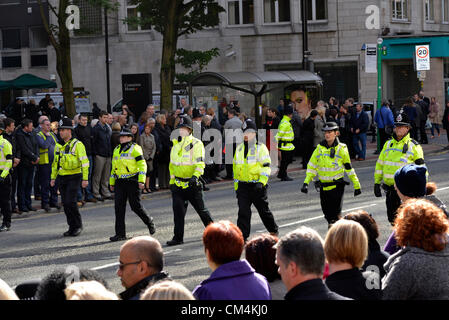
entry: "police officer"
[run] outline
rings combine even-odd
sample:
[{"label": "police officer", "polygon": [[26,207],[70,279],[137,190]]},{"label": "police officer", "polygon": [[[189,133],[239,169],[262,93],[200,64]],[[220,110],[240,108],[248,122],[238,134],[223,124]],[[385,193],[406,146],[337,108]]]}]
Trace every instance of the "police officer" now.
[{"label": "police officer", "polygon": [[209,212],[204,203],[201,183],[199,182],[199,178],[204,172],[205,164],[204,160],[205,154],[205,150],[202,141],[192,136],[193,126],[192,120],[187,116],[180,116],[180,121],[178,126],[180,137],[178,140],[173,140],[173,145],[170,156],[169,170],[170,172],[170,187],[172,194],[174,218],[174,237],[166,244],[170,246],[182,244],[184,235],[184,222],[188,204],[189,201],[200,217],[205,227],[213,221]]},{"label": "police officer", "polygon": [[343,202],[343,198],[345,185],[350,185],[343,179],[345,172],[353,183],[354,189],[354,196],[361,195],[361,186],[354,169],[352,168],[348,148],[345,144],[340,142],[338,138],[339,132],[339,126],[334,122],[327,122],[323,130],[325,134],[325,139],[317,146],[312,155],[307,166],[306,177],[301,192],[307,193],[309,184],[317,174],[319,181],[315,183],[315,188],[319,189],[321,206],[329,227],[340,218]]},{"label": "police officer", "polygon": [[271,171],[270,167],[271,161],[268,149],[263,143],[257,142],[256,135],[257,128],[255,123],[251,119],[247,119],[242,125],[244,142],[237,147],[233,163],[234,183],[239,207],[237,225],[241,229],[245,242],[250,234],[251,218],[251,205],[254,204],[265,227],[271,234],[278,235],[278,227],[268,206],[267,191],[267,184]]},{"label": "police officer", "polygon": [[288,105],[284,107],[284,115],[282,119],[278,128],[278,131],[275,137],[278,143],[278,148],[281,154],[281,161],[279,171],[277,177],[281,179],[281,181],[292,181],[293,179],[287,175],[287,169],[288,165],[292,162],[295,148],[293,143],[294,139],[294,133],[293,128],[291,122],[293,115],[293,109],[292,105]]},{"label": "police officer", "polygon": [[133,142],[133,135],[129,128],[124,128],[120,134],[120,144],[114,149],[112,161],[112,167],[110,179],[110,185],[111,191],[115,191],[115,235],[110,237],[110,241],[118,241],[126,239],[125,219],[126,205],[127,198],[131,208],[142,220],[148,228],[151,235],[155,234],[155,227],[153,222],[153,218],[148,216],[145,209],[141,204],[140,194],[142,189],[144,189],[147,169],[147,165],[143,155],[142,147]]},{"label": "police officer", "polygon": [[[12,188],[10,171],[12,167],[13,157],[12,151],[12,147],[11,143],[0,135],[0,203],[1,213],[3,216],[3,221],[0,227],[0,232],[5,231],[9,231],[11,226],[11,192]],[[2,134],[5,129],[3,121],[0,121],[0,134]]]},{"label": "police officer", "polygon": [[375,182],[374,189],[374,193],[376,197],[382,197],[381,184],[386,193],[386,200],[387,214],[389,222],[393,225],[396,215],[396,211],[402,203],[394,187],[394,174],[398,169],[407,164],[413,163],[420,165],[424,165],[424,156],[422,148],[417,141],[411,138],[409,132],[411,128],[411,124],[409,118],[402,107],[396,115],[394,124],[393,137],[385,143],[376,163],[374,178]]},{"label": "police officer", "polygon": [[84,189],[88,186],[88,176],[89,164],[84,145],[78,140],[72,136],[73,132],[72,120],[68,118],[64,118],[59,123],[59,129],[60,136],[64,144],[55,146],[55,155],[52,167],[50,187],[55,187],[55,178],[59,177],[59,186],[62,202],[69,227],[69,230],[62,235],[66,236],[78,236],[82,230],[82,221],[77,204],[77,196],[80,183]]}]

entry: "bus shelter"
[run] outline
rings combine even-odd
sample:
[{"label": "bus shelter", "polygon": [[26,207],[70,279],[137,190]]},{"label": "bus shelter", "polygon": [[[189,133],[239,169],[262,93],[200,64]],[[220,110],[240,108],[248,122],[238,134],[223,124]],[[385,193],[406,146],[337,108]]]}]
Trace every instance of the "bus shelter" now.
[{"label": "bus shelter", "polygon": [[278,71],[256,72],[241,71],[239,72],[205,72],[198,75],[191,80],[188,85],[190,105],[197,107],[204,105],[218,109],[223,98],[226,98],[228,103],[238,103],[240,107],[241,112],[245,112],[249,116],[255,118],[256,124],[260,129],[262,122],[263,110],[262,106],[277,107],[280,99],[285,99],[289,100],[292,92],[299,90],[303,90],[311,109],[315,107],[317,102],[322,99],[323,85],[322,79],[316,74],[309,71]]}]

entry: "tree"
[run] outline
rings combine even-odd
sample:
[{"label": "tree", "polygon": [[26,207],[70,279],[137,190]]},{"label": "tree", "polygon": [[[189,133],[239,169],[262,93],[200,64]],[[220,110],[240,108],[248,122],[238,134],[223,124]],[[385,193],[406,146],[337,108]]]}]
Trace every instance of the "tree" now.
[{"label": "tree", "polygon": [[46,31],[49,37],[49,41],[55,50],[56,54],[56,67],[61,83],[65,109],[68,116],[73,117],[76,112],[74,98],[74,96],[71,63],[70,42],[70,36],[69,31],[66,26],[66,20],[69,15],[66,12],[66,7],[70,4],[69,0],[59,0],[59,4],[58,7],[53,6],[49,1],[48,6],[50,10],[57,18],[57,25],[51,24],[47,20],[44,11],[44,7],[41,0],[38,0],[42,20]]},{"label": "tree", "polygon": [[160,79],[161,93],[161,109],[172,110],[172,105],[173,85],[175,78],[175,58],[178,40],[181,36],[194,33],[208,27],[213,27],[219,24],[219,19],[218,14],[225,10],[213,0],[132,0],[133,4],[137,5],[137,10],[141,12],[141,16],[137,22],[142,25],[149,24],[158,32],[162,33],[163,39]]},{"label": "tree", "polygon": [[205,51],[194,51],[183,49],[177,49],[176,54],[175,63],[181,65],[186,69],[190,69],[190,71],[186,73],[176,73],[176,79],[178,83],[188,83],[191,79],[197,75],[202,72],[209,62],[215,57],[219,56],[219,48],[215,48]]}]

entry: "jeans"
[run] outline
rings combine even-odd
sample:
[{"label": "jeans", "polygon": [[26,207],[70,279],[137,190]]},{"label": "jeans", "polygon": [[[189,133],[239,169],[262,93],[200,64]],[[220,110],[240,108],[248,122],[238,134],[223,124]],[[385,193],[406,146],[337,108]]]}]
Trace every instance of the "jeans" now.
[{"label": "jeans", "polygon": [[431,131],[431,135],[434,136],[434,127],[437,131],[438,135],[440,135],[440,133],[439,124],[435,123],[432,123]]},{"label": "jeans", "polygon": [[[359,158],[365,159],[366,153],[366,133],[360,133],[358,134],[354,134],[353,137],[353,144],[355,151]],[[360,141],[361,147],[360,149],[359,141]]]},{"label": "jeans", "polygon": [[46,205],[58,205],[58,197],[56,184],[54,187],[50,187],[51,173],[51,164],[45,164],[43,165],[39,165],[38,175],[41,191],[41,201],[42,207]]},{"label": "jeans", "polygon": [[31,206],[32,202],[31,201],[31,195],[33,183],[34,166],[29,167],[29,166],[20,165],[16,168],[18,168],[18,206],[20,211],[28,210]]},{"label": "jeans", "polygon": [[[94,197],[92,191],[92,173],[93,163],[93,159],[91,155],[88,155],[89,164],[88,179],[89,184],[87,188],[86,188],[83,193],[83,189],[80,185],[80,187],[78,191],[78,201],[84,200],[89,200],[93,198]],[[84,198],[83,196],[84,193]]]}]

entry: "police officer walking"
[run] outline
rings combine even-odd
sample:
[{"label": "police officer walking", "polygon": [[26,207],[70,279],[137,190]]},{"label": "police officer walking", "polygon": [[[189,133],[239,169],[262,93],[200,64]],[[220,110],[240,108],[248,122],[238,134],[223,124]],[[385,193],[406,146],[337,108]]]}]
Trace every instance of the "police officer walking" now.
[{"label": "police officer walking", "polygon": [[287,175],[287,169],[288,165],[292,162],[293,158],[294,152],[295,147],[293,143],[294,139],[294,133],[293,128],[291,122],[293,115],[293,108],[290,104],[284,107],[284,115],[280,123],[276,137],[275,137],[278,142],[278,148],[281,154],[281,161],[279,171],[277,177],[281,179],[281,181],[292,181],[293,179]]},{"label": "police officer walking", "polygon": [[205,227],[213,221],[208,210],[205,206],[203,198],[202,185],[199,180],[199,177],[204,174],[205,162],[204,163],[205,151],[204,146],[201,140],[197,139],[192,136],[193,126],[192,120],[187,116],[181,116],[178,127],[181,140],[173,140],[173,146],[171,151],[169,168],[170,174],[170,188],[172,193],[174,218],[174,234],[173,239],[167,242],[168,246],[178,245],[183,243],[185,217],[188,205],[189,201],[200,217]]},{"label": "police officer walking", "polygon": [[381,186],[386,191],[386,200],[387,214],[389,222],[393,225],[396,215],[396,211],[402,203],[394,187],[394,174],[398,169],[407,164],[414,163],[417,165],[424,165],[424,156],[422,148],[417,141],[411,138],[409,132],[411,128],[411,122],[403,108],[401,108],[395,118],[393,137],[385,143],[376,163],[374,178],[375,182],[374,189],[374,193],[376,197],[382,197]]},{"label": "police officer walking", "polygon": [[115,241],[126,240],[125,217],[127,198],[131,208],[142,220],[148,228],[151,235],[155,233],[155,227],[153,222],[153,218],[148,216],[144,207],[142,206],[140,197],[145,185],[147,166],[146,162],[143,156],[143,152],[141,147],[133,142],[133,135],[129,128],[124,128],[120,134],[120,144],[114,150],[113,154],[111,175],[109,180],[111,191],[115,192],[115,235],[110,237],[110,241]]},{"label": "police officer walking", "polygon": [[89,164],[84,145],[78,140],[72,136],[73,131],[72,120],[68,118],[64,118],[59,122],[60,126],[59,134],[65,145],[57,145],[55,149],[55,155],[52,167],[50,187],[55,187],[55,178],[59,177],[59,186],[62,202],[69,227],[69,230],[62,235],[66,236],[78,236],[82,230],[82,221],[77,204],[77,196],[80,183],[84,189],[88,186],[88,176]]},{"label": "police officer walking", "polygon": [[257,128],[255,123],[251,119],[247,119],[242,125],[244,142],[238,146],[235,154],[233,163],[234,185],[236,191],[239,207],[237,225],[241,229],[245,242],[250,235],[251,219],[251,205],[254,204],[265,227],[271,234],[278,235],[278,227],[270,210],[268,205],[267,192],[267,184],[271,171],[270,167],[271,161],[268,149],[263,143],[257,142],[256,135]]},{"label": "police officer walking", "polygon": [[343,179],[345,172],[353,183],[354,189],[354,196],[361,195],[361,186],[357,176],[351,164],[348,148],[345,144],[340,142],[338,138],[339,132],[339,126],[334,122],[327,122],[325,126],[322,130],[325,132],[325,139],[318,145],[313,153],[307,166],[306,177],[301,192],[307,193],[309,183],[318,175],[319,182],[315,182],[315,186],[320,193],[320,197],[321,207],[329,227],[339,219],[342,210],[345,185],[350,185]]},{"label": "police officer walking", "polygon": [[0,232],[5,231],[9,231],[11,226],[11,199],[12,181],[10,171],[12,167],[13,157],[12,150],[12,146],[10,142],[3,137],[3,132],[5,128],[3,121],[0,121],[0,188],[0,205],[1,213],[3,216],[3,221],[0,227]]}]

